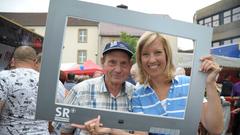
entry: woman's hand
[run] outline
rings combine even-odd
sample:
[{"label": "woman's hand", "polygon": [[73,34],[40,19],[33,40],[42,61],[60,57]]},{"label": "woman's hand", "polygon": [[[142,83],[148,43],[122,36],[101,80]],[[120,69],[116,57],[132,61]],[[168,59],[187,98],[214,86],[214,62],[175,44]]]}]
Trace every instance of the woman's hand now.
[{"label": "woman's hand", "polygon": [[216,82],[217,77],[219,73],[221,70],[220,66],[215,62],[212,56],[204,56],[206,57],[201,57],[200,59],[202,63],[200,69],[200,71],[204,72],[208,74],[207,77],[206,83],[209,84],[214,83],[212,82]]},{"label": "woman's hand", "polygon": [[218,95],[216,83],[217,77],[221,69],[218,64],[214,62],[214,60],[212,56],[205,56],[207,57],[203,57],[200,59],[202,63],[200,69],[200,71],[207,73],[206,85],[207,99],[208,102],[204,103],[201,115],[201,121],[206,129],[207,129],[209,133],[214,134],[221,134],[222,130],[223,132],[224,122],[222,106],[221,104],[219,95]]}]

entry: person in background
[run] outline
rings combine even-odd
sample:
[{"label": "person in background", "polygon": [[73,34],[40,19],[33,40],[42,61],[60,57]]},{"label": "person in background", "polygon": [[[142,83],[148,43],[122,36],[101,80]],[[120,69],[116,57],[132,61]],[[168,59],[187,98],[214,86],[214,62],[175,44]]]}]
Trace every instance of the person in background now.
[{"label": "person in background", "polygon": [[8,64],[4,69],[4,70],[8,70],[16,68],[15,67],[14,59],[11,59]]},{"label": "person in background", "polygon": [[[64,86],[60,80],[59,80],[58,84],[57,93],[55,101],[58,103],[62,103],[68,90],[66,90]],[[34,67],[36,71],[40,72],[41,66],[42,57],[42,53],[39,53],[36,58],[35,62],[34,63]],[[60,133],[60,131],[54,130],[54,128],[52,126],[51,121],[49,121],[48,128],[51,135],[61,134]]]},{"label": "person in background", "polygon": [[240,135],[240,95],[239,97],[235,102],[234,106],[235,108],[232,112],[232,113],[234,116],[234,118],[232,124],[232,128],[231,132],[232,130],[232,135]]},{"label": "person in background", "polygon": [[[154,32],[145,32],[140,38],[137,45],[136,54],[137,62],[139,69],[139,82],[144,85],[133,92],[132,105],[133,112],[147,114],[156,115],[164,117],[184,118],[186,104],[189,88],[190,82],[190,78],[187,76],[174,76],[175,68],[173,64],[172,55],[172,51],[168,43],[167,39],[158,33]],[[202,110],[201,115],[201,122],[210,134],[220,134],[223,129],[223,112],[219,96],[218,95],[216,85],[216,77],[220,71],[219,65],[214,62],[212,57],[208,56],[200,59],[202,63],[200,67],[200,71],[207,74],[206,85],[207,99],[209,100],[204,101]],[[158,135],[173,134],[172,130],[167,129],[161,132],[155,133],[151,133],[151,135]]]},{"label": "person in background", "polygon": [[[232,135],[240,135],[240,81],[236,82],[233,86],[232,93],[231,95],[234,97],[238,97],[239,98],[235,101],[234,106],[236,109],[235,108],[232,112],[233,115],[234,113],[234,117],[232,125]],[[239,77],[238,78],[239,80]]]},{"label": "person in background", "polygon": [[35,66],[36,52],[32,47],[28,46],[19,46],[15,51],[13,55],[12,61],[14,62],[14,69],[1,71],[0,74],[0,118],[1,116],[0,123],[0,135],[25,135],[29,134],[34,135],[49,135],[48,128],[48,122],[43,120],[35,120],[36,104],[38,89],[38,85],[39,73],[35,70]]},{"label": "person in background", "polygon": [[98,70],[96,71],[95,71],[92,77],[93,78],[95,78],[103,75],[103,72]]},{"label": "person in background", "polygon": [[231,96],[239,96],[240,98],[240,81],[237,82],[233,85],[232,92]]},{"label": "person in background", "polygon": [[67,77],[64,71],[60,70],[59,80],[62,82],[63,85],[64,83],[67,79]]},{"label": "person in background", "polygon": [[88,75],[76,75],[75,78],[76,85],[77,84],[85,80],[90,79],[90,76]]},{"label": "person in background", "polygon": [[[130,98],[135,86],[126,81],[130,72],[130,69],[132,65],[132,61],[131,59],[133,54],[129,47],[126,43],[118,41],[107,43],[103,51],[103,55],[101,59],[101,63],[104,71],[104,75],[96,78],[92,78],[84,81],[76,85],[71,89],[69,94],[66,98],[64,102],[68,104],[74,105],[78,105],[84,107],[90,107],[94,108],[114,110],[123,111],[129,111],[130,105]],[[80,125],[72,124],[72,126],[68,125],[64,125],[61,130],[62,135],[67,135],[71,134],[78,135],[82,135],[95,134],[92,128],[91,120],[85,123],[87,125]],[[120,132],[121,135],[121,130],[116,129],[102,128],[100,135],[106,132],[110,132],[113,134],[116,132]],[[56,128],[59,128],[58,124],[55,124]],[[82,128],[75,130],[75,127]]]},{"label": "person in background", "polygon": [[185,69],[182,67],[177,67],[176,70],[175,75],[186,75]]},{"label": "person in background", "polygon": [[136,82],[135,81],[129,73],[127,81],[132,84],[135,85],[136,85]]},{"label": "person in background", "polygon": [[135,82],[136,89],[140,84],[139,83],[138,71],[138,68],[137,63],[136,63],[132,65],[130,72],[131,77],[132,77]]},{"label": "person in background", "polygon": [[135,79],[136,78],[133,78],[136,72],[135,70],[136,70],[134,65],[132,65],[129,76],[128,77],[127,81],[134,85],[138,84],[137,83]]},{"label": "person in background", "polygon": [[231,75],[227,74],[224,76],[224,78],[222,82],[222,87],[221,94],[219,95],[224,96],[231,96],[233,84],[231,81]]},{"label": "person in background", "polygon": [[69,91],[75,84],[76,86],[75,78],[75,74],[73,73],[68,73],[67,75],[67,79],[64,84],[64,87]]},{"label": "person in background", "polygon": [[[62,82],[59,80],[58,85],[56,98],[56,102],[58,103],[62,103],[66,94],[67,91]],[[40,72],[41,67],[42,53],[39,53],[37,56],[36,61],[35,59],[34,67],[35,67],[34,69],[39,72]]]},{"label": "person in background", "polygon": [[[133,77],[133,79],[130,71],[130,74],[128,75],[128,79],[127,80],[130,83],[134,85],[136,85],[136,82]],[[130,70],[131,71],[131,70]]]}]

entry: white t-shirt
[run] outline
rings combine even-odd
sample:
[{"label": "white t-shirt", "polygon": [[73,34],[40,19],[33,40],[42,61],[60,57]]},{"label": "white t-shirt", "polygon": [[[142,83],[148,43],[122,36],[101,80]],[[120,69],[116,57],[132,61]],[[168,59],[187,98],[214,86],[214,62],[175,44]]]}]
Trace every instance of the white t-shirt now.
[{"label": "white t-shirt", "polygon": [[33,69],[25,68],[16,68],[18,69],[1,71],[0,74],[0,102],[4,104],[2,111],[0,115],[1,116],[0,123],[0,134],[3,135],[49,135],[48,128],[48,122],[43,120],[35,120],[36,105],[38,88],[39,73]]}]

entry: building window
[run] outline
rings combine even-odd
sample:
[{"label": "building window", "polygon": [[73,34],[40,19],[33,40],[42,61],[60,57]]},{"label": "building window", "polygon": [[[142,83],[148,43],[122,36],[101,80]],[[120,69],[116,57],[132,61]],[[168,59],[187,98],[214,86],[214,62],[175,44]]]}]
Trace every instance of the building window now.
[{"label": "building window", "polygon": [[231,40],[224,40],[224,45],[231,44]]},{"label": "building window", "polygon": [[205,26],[213,27],[212,26],[212,21],[211,17],[209,17],[204,20],[205,24]]},{"label": "building window", "polygon": [[233,15],[233,22],[236,21],[240,20],[240,13]]},{"label": "building window", "polygon": [[226,24],[231,22],[231,10],[227,10],[229,11],[225,11],[223,14],[224,19],[223,20],[224,22],[222,23]]},{"label": "building window", "polygon": [[87,51],[85,50],[78,50],[77,57],[77,63],[79,64],[83,64],[87,59]]},{"label": "building window", "polygon": [[232,39],[232,43],[236,43],[240,44],[240,37],[239,37]]},{"label": "building window", "polygon": [[224,13],[224,17],[230,16],[231,14],[231,10],[226,11]]},{"label": "building window", "polygon": [[224,20],[224,24],[230,23],[231,21],[231,17],[225,17]]},{"label": "building window", "polygon": [[236,21],[240,20],[240,7],[235,8],[233,9],[233,13],[232,20],[233,22]]},{"label": "building window", "polygon": [[218,42],[213,42],[212,47],[216,47],[220,45],[220,43]]},{"label": "building window", "polygon": [[213,27],[215,27],[219,26],[219,21],[213,21]]},{"label": "building window", "polygon": [[79,43],[87,43],[87,29],[79,29],[78,40]]},{"label": "building window", "polygon": [[203,20],[199,20],[199,24],[202,25],[204,24]]},{"label": "building window", "polygon": [[214,15],[213,18],[212,26],[215,27],[219,26],[219,15]]}]

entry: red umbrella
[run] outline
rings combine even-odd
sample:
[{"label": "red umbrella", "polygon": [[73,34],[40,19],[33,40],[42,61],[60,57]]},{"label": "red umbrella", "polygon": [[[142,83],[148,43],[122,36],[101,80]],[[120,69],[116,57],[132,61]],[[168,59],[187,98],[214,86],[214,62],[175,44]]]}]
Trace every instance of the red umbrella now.
[{"label": "red umbrella", "polygon": [[67,73],[65,74],[72,73],[73,73],[77,75],[88,75],[92,76],[95,71],[103,71],[101,67],[90,60],[88,60],[84,62],[83,65],[77,64],[67,69],[64,69],[63,72]]}]

